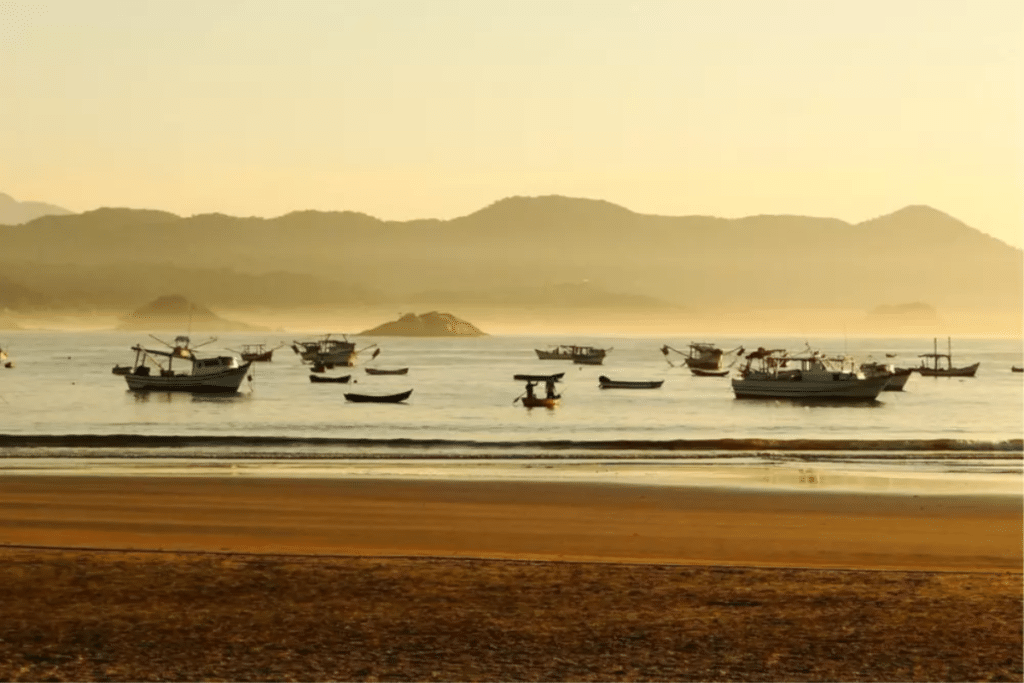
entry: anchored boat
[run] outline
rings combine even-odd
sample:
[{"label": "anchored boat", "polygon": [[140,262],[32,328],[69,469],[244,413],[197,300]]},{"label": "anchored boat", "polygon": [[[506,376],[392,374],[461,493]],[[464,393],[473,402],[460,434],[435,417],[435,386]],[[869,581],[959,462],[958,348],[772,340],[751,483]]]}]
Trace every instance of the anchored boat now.
[{"label": "anchored boat", "polygon": [[746,356],[747,363],[740,371],[740,377],[732,379],[732,385],[736,398],[755,398],[842,401],[860,401],[875,400],[889,381],[889,376],[869,378],[833,366],[837,359],[830,359],[816,352],[810,352],[797,356],[791,356],[783,350],[768,350],[760,348]]},{"label": "anchored boat", "polygon": [[[948,348],[948,354],[938,354],[937,349],[937,338],[934,338],[934,351],[930,354],[922,354],[918,357],[923,358],[922,365],[914,370],[925,376],[941,376],[974,377],[980,365],[980,361],[966,367],[956,367],[952,365],[951,338],[947,338]],[[932,360],[930,367],[927,358]],[[945,358],[945,365],[941,362]]]},{"label": "anchored boat", "polygon": [[[176,347],[171,351],[148,349],[137,345],[131,348],[136,352],[136,359],[131,371],[124,376],[130,391],[174,391],[194,393],[232,393],[237,392],[250,367],[251,361],[240,365],[233,356],[198,358],[187,346],[187,338],[186,345]],[[176,371],[173,366],[175,361],[188,363],[187,371]],[[159,358],[166,358],[166,368],[162,362]]]},{"label": "anchored boat", "polygon": [[601,365],[605,357],[612,349],[605,349],[588,346],[560,345],[548,350],[534,349],[540,360],[568,360],[578,364]]},{"label": "anchored boat", "polygon": [[650,381],[621,381],[613,380],[603,375],[598,378],[600,388],[605,389],[611,389],[615,388],[624,389],[656,389],[662,386],[664,380]]}]

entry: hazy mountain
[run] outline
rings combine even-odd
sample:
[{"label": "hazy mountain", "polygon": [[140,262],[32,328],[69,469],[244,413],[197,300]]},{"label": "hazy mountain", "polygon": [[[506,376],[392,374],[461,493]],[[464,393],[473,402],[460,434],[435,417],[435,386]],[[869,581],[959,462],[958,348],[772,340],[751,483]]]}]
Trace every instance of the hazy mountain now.
[{"label": "hazy mountain", "polygon": [[[43,217],[19,228],[0,228],[5,258],[38,264],[76,264],[77,268],[111,269],[110,288],[123,289],[116,273],[121,264],[213,271],[231,270],[255,276],[281,272],[346,282],[381,301],[438,298],[437,305],[464,300],[500,303],[517,301],[546,306],[561,282],[588,282],[595,292],[610,292],[651,304],[659,302],[713,315],[723,310],[816,308],[869,310],[884,301],[925,301],[939,309],[1021,311],[1024,274],[1022,252],[932,208],[914,206],[855,225],[835,219],[798,216],[757,216],[735,219],[696,216],[674,217],[643,215],[603,201],[555,197],[512,197],[455,220],[382,221],[356,212],[298,212],[272,219],[239,218],[216,214],[184,218],[157,211],[106,209],[76,215]],[[302,301],[301,288],[293,286],[278,305]],[[25,285],[45,293],[40,281],[18,278]],[[583,291],[574,305],[601,298]],[[312,298],[323,294],[313,285],[305,293]]]},{"label": "hazy mountain", "polygon": [[27,201],[20,202],[6,194],[0,192],[0,224],[7,225],[16,225],[23,224],[43,216],[52,215],[71,215],[70,211],[61,207],[41,202]]},{"label": "hazy mountain", "polygon": [[227,320],[218,316],[209,309],[180,295],[162,296],[127,314],[118,328],[122,330],[169,330],[181,332],[186,330],[207,331],[246,331],[260,329],[243,323]]},{"label": "hazy mountain", "polygon": [[430,312],[420,315],[410,313],[403,315],[397,320],[384,323],[378,326],[360,333],[365,336],[399,336],[422,337],[444,337],[485,336],[483,332],[470,323],[449,313]]}]

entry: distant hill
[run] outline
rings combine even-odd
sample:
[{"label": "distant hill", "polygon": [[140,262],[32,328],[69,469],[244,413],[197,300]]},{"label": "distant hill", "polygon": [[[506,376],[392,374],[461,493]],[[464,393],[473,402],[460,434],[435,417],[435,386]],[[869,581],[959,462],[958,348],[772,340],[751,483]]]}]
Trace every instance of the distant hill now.
[{"label": "distant hill", "polygon": [[397,320],[386,323],[360,333],[363,336],[398,336],[421,337],[452,337],[485,336],[485,334],[473,325],[449,313],[430,312],[420,315],[410,313],[403,315]]},{"label": "distant hill", "polygon": [[226,320],[218,316],[208,309],[179,295],[167,295],[158,298],[124,316],[123,321],[117,328],[121,330],[171,330],[181,332],[189,330],[204,331],[246,331],[260,329],[243,323]]},{"label": "distant hill", "polygon": [[[61,270],[94,269],[96,273],[130,264],[138,271],[175,268],[209,272],[228,271],[260,277],[274,272],[338,282],[375,300],[445,305],[471,301],[499,305],[517,302],[545,307],[559,305],[651,308],[660,304],[713,315],[725,310],[817,308],[869,310],[881,301],[926,301],[942,311],[989,310],[1012,314],[1022,311],[1024,264],[1022,252],[931,207],[913,206],[855,225],[832,218],[777,215],[728,219],[704,216],[667,217],[640,214],[604,201],[561,197],[510,197],[468,215],[450,220],[382,221],[361,213],[300,211],[273,219],[239,218],[217,214],[183,217],[156,211],[105,209],[74,215],[41,217],[22,227],[0,227],[3,259],[28,264],[62,264]],[[305,297],[301,287],[291,287],[271,305],[299,305]],[[41,293],[49,293],[40,281],[18,276],[19,282]],[[305,293],[311,303],[325,291],[311,282]],[[557,283],[589,283],[588,288],[559,291]],[[124,287],[124,279],[111,278],[109,287]],[[213,286],[202,293],[204,297],[217,295]]]},{"label": "distant hill", "polygon": [[0,224],[7,225],[18,225],[26,223],[43,216],[52,215],[71,215],[71,211],[55,205],[40,202],[28,201],[19,202],[7,194],[0,193]]}]

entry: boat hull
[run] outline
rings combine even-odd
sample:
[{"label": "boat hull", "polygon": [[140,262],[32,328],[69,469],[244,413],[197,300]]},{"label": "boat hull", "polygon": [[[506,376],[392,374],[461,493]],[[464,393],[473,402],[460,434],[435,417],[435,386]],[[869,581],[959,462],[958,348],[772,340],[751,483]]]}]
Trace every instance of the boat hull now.
[{"label": "boat hull", "polygon": [[324,377],[311,374],[309,377],[311,383],[348,383],[352,375],[348,375],[336,377]]},{"label": "boat hull", "polygon": [[712,370],[699,368],[690,366],[690,370],[692,375],[700,377],[724,377],[728,375],[730,371],[729,369],[721,370]]},{"label": "boat hull", "polygon": [[620,381],[612,380],[603,376],[599,378],[599,386],[603,389],[655,389],[660,388],[663,384],[665,380],[653,381]]},{"label": "boat hull", "polygon": [[552,409],[558,405],[560,399],[555,398],[523,397],[522,402],[523,406],[528,408],[541,407]]},{"label": "boat hull", "polygon": [[765,379],[752,379],[744,378],[732,380],[732,385],[736,398],[792,399],[797,400],[846,401],[868,401],[876,399],[888,382],[888,376],[874,378],[841,380]]},{"label": "boat hull", "polygon": [[344,394],[346,400],[353,402],[393,403],[398,403],[408,399],[413,390],[410,390],[399,394],[387,395],[369,395],[349,393]]},{"label": "boat hull", "polygon": [[894,373],[889,377],[889,380],[884,388],[884,391],[903,391],[904,388],[909,378],[913,371],[908,369],[909,370],[901,370]]},{"label": "boat hull", "polygon": [[366,373],[370,375],[404,375],[408,373],[408,368],[395,369],[391,370],[371,368],[365,368]]},{"label": "boat hull", "polygon": [[272,360],[273,350],[262,353],[242,353],[241,356],[242,360],[246,362],[271,362]]},{"label": "boat hull", "polygon": [[129,389],[133,391],[167,391],[193,393],[233,393],[237,392],[250,367],[250,363],[246,363],[236,368],[232,368],[221,372],[201,375],[176,375],[172,376],[128,374],[124,376]]}]

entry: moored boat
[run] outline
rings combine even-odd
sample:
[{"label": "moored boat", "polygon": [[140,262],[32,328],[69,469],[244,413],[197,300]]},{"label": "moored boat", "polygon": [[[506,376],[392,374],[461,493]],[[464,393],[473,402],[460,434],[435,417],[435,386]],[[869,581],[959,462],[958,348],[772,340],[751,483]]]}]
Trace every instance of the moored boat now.
[{"label": "moored boat", "polygon": [[1012,366],[1011,369],[1012,372],[1016,372],[1020,373],[1024,372],[1024,367],[1014,366]]},{"label": "moored boat", "polygon": [[[951,338],[947,338],[948,348],[948,354],[938,354],[937,349],[937,337],[934,341],[934,351],[930,354],[920,354],[920,358],[925,359],[920,366],[913,369],[923,376],[946,377],[974,377],[980,365],[980,361],[968,366],[958,367],[953,366],[951,347]],[[927,362],[931,358],[931,365]],[[945,358],[945,365],[941,362]]]},{"label": "moored boat", "polygon": [[125,366],[115,365],[112,369],[112,374],[119,375],[126,375],[132,372],[133,368],[131,365]]},{"label": "moored boat", "polygon": [[309,377],[311,383],[341,383],[346,384],[351,380],[351,375],[347,375],[336,377],[328,377],[311,374]]},{"label": "moored boat", "polygon": [[914,369],[904,368],[897,368],[890,364],[883,364],[875,362],[862,363],[859,367],[860,370],[867,378],[883,376],[890,378],[883,390],[886,391],[902,391]]},{"label": "moored boat", "polygon": [[740,371],[740,377],[732,379],[732,386],[736,398],[757,398],[838,401],[866,401],[875,400],[889,381],[889,376],[869,378],[829,366],[834,362],[815,351],[798,356],[790,356],[785,351],[760,348],[746,356],[748,362]]},{"label": "moored boat", "polygon": [[265,344],[244,344],[240,350],[230,349],[239,355],[243,361],[262,362],[271,362],[273,353],[276,349],[281,348],[284,344],[278,346],[270,349],[267,349]]},{"label": "moored boat", "polygon": [[343,334],[343,339],[332,339],[331,334],[327,334],[321,339],[310,341],[295,341],[292,346],[293,351],[300,356],[301,361],[310,363],[315,367],[351,366],[355,364],[356,353],[355,343],[347,340]]},{"label": "moored boat", "polygon": [[[723,350],[713,343],[701,342],[691,342],[686,352],[680,351],[666,344],[661,347],[661,351],[669,364],[673,365],[669,357],[669,351],[682,355],[684,364],[690,369],[692,374],[696,376],[723,376],[728,373],[728,369],[741,357],[745,349],[741,346],[727,351]],[[724,365],[725,358],[735,354],[735,356],[727,369]]]},{"label": "moored boat", "polygon": [[409,368],[391,369],[369,368],[365,368],[365,370],[368,375],[404,375],[408,373]]},{"label": "moored boat", "polygon": [[624,389],[655,389],[660,388],[663,384],[665,380],[647,381],[629,381],[613,380],[603,375],[598,378],[600,388],[605,389],[611,389],[615,388]]},{"label": "moored boat", "polygon": [[588,364],[597,365],[602,364],[605,357],[612,349],[605,349],[588,346],[566,345],[560,345],[548,350],[534,349],[540,360],[568,360],[580,364]]},{"label": "moored boat", "polygon": [[388,395],[372,395],[352,393],[344,393],[345,399],[351,402],[364,402],[387,403],[398,403],[404,401],[409,398],[413,390],[411,389],[405,392]]},{"label": "moored boat", "polygon": [[[193,393],[232,393],[237,392],[252,363],[239,364],[233,356],[221,356],[198,359],[187,346],[177,347],[171,351],[147,349],[137,345],[131,348],[136,352],[136,359],[131,372],[124,376],[130,391],[175,391]],[[190,370],[186,372],[175,372],[173,365],[175,359],[190,362]],[[167,358],[167,367],[158,361],[158,356]],[[154,373],[149,361],[153,362],[158,372]]]}]

